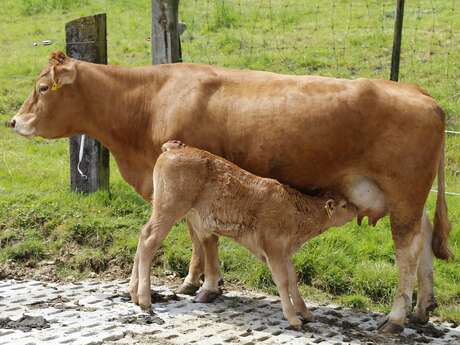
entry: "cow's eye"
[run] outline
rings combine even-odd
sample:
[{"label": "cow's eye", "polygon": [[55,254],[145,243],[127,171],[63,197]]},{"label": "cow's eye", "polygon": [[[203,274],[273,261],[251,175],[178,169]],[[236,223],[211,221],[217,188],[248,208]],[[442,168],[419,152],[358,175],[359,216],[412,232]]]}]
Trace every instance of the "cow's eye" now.
[{"label": "cow's eye", "polygon": [[43,84],[39,86],[39,92],[42,93],[46,92],[49,88],[49,86],[45,84]]}]

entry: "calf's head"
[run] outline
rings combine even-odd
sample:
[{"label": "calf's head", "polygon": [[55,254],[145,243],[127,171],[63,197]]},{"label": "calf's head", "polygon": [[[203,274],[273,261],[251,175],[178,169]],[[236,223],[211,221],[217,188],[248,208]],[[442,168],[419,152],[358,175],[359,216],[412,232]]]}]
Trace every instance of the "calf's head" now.
[{"label": "calf's head", "polygon": [[51,55],[48,65],[42,70],[37,79],[33,90],[21,107],[18,112],[10,121],[8,125],[12,128],[19,134],[27,137],[34,136],[39,136],[47,138],[57,138],[70,136],[79,133],[78,124],[81,120],[79,118],[83,112],[83,103],[80,98],[80,94],[76,89],[75,82],[77,75],[76,61],[68,57],[63,52],[56,52]]},{"label": "calf's head", "polygon": [[356,217],[357,211],[356,207],[345,199],[345,198],[339,195],[336,195],[326,200],[324,207],[326,213],[328,218],[327,227],[340,226],[348,222]]}]

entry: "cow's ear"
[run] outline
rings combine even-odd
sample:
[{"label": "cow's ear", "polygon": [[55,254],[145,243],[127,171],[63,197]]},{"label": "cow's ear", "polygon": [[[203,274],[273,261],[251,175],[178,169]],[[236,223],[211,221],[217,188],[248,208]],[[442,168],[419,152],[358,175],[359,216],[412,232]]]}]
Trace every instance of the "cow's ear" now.
[{"label": "cow's ear", "polygon": [[54,66],[52,68],[52,73],[51,71],[53,82],[60,86],[71,84],[75,81],[77,73],[76,64],[75,62],[68,62],[68,63],[60,65]]},{"label": "cow's ear", "polygon": [[330,218],[335,210],[336,205],[335,200],[331,199],[328,199],[325,204],[325,209],[328,216]]}]

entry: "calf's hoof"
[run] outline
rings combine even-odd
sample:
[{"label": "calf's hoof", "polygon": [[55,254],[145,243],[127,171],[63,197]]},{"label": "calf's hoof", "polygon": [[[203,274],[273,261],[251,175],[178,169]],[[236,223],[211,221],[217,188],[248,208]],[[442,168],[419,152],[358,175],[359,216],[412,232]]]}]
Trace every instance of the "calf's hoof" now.
[{"label": "calf's hoof", "polygon": [[154,313],[152,309],[151,305],[143,305],[139,304],[139,308],[140,307],[142,312],[145,313],[150,314],[148,315],[153,315]]},{"label": "calf's hoof", "polygon": [[222,293],[222,291],[221,290],[217,291],[213,291],[202,289],[195,295],[194,302],[199,303],[208,303],[212,302],[218,298]]},{"label": "calf's hoof", "polygon": [[300,331],[302,329],[302,325],[303,323],[299,318],[295,317],[288,320],[289,326],[289,328],[295,330]]},{"label": "calf's hoof", "polygon": [[314,314],[309,311],[306,311],[301,313],[301,318],[304,323],[313,322],[317,319],[316,318]]},{"label": "calf's hoof", "polygon": [[128,292],[130,296],[132,302],[137,305],[139,304],[137,292],[135,292],[131,289],[129,289]]},{"label": "calf's hoof", "polygon": [[178,288],[176,291],[176,294],[183,294],[193,296],[197,292],[200,287],[194,284],[187,282],[183,282]]},{"label": "calf's hoof", "polygon": [[381,333],[392,334],[400,334],[404,329],[404,327],[395,323],[391,322],[387,316],[378,326],[377,328]]}]

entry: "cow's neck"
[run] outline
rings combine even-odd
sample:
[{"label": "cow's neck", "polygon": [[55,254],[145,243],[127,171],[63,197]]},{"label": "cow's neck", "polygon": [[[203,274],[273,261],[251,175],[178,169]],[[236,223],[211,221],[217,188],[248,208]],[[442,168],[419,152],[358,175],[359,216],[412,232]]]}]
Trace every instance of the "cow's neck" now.
[{"label": "cow's neck", "polygon": [[[160,152],[160,146],[152,137],[154,121],[154,100],[157,88],[159,88],[160,82],[155,74],[155,68],[137,69],[131,69],[89,64],[81,64],[79,70],[79,86],[83,92],[87,106],[82,125],[83,132],[99,140],[109,149],[116,160],[123,178],[131,185],[146,199],[150,199],[152,191],[152,174],[154,163]],[[150,91],[147,95],[145,90]]]}]

